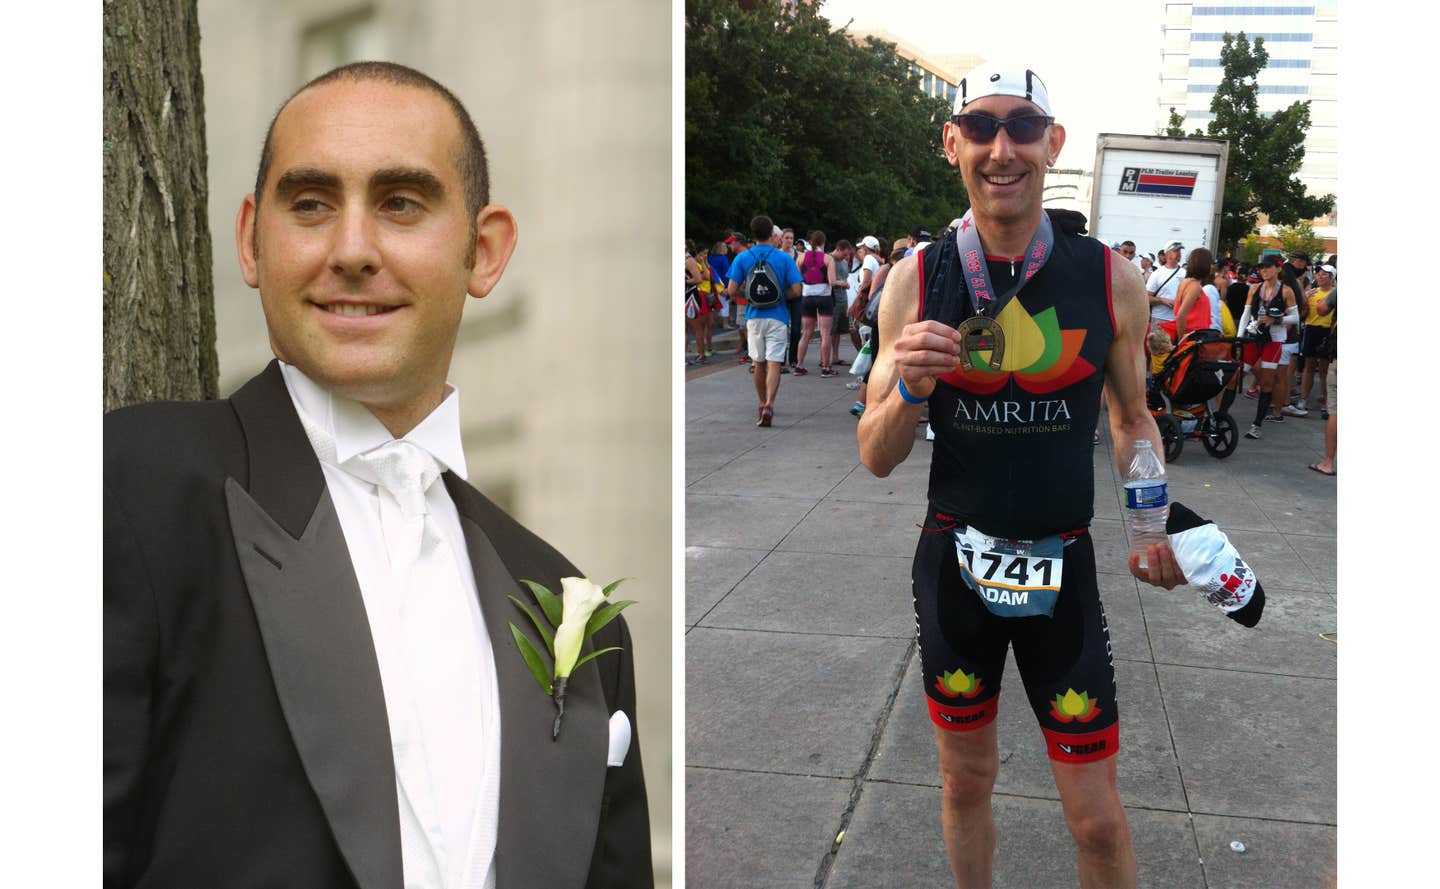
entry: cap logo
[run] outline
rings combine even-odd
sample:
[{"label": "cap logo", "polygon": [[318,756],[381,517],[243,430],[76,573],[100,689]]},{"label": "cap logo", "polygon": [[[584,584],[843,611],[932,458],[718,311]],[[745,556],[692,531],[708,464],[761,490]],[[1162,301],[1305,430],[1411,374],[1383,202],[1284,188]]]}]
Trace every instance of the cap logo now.
[{"label": "cap logo", "polygon": [[1001,78],[1001,73],[995,73],[990,76],[989,80],[992,82],[998,82]]}]

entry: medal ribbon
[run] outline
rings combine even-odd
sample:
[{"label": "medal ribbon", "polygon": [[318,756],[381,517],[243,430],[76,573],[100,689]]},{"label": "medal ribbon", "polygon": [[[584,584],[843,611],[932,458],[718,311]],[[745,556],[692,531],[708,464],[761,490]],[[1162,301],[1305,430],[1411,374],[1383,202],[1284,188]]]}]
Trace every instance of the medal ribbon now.
[{"label": "medal ribbon", "polygon": [[1011,289],[997,298],[990,278],[978,232],[973,222],[971,210],[967,210],[956,230],[956,242],[975,314],[992,317],[992,308],[998,315],[998,309],[1017,293],[1019,289],[1045,265],[1053,251],[1054,238],[1052,225],[1048,215],[1042,211],[1041,222],[1024,255],[1025,267],[1019,279]]}]

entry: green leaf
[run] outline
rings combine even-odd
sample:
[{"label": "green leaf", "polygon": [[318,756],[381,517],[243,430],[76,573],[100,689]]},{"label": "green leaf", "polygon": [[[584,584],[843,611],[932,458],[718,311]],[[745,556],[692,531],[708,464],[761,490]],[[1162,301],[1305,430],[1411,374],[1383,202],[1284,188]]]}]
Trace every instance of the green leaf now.
[{"label": "green leaf", "polygon": [[610,603],[599,608],[593,613],[585,628],[584,635],[588,639],[597,631],[609,623],[623,610],[630,605],[635,604],[635,600],[623,600],[618,602]]},{"label": "green leaf", "polygon": [[611,592],[616,588],[625,580],[629,578],[621,578],[604,587],[602,591],[604,596],[608,598]]},{"label": "green leaf", "polygon": [[598,650],[578,660],[574,668],[571,675],[574,675],[574,669],[578,669],[583,664],[601,654],[612,651],[618,651],[622,649],[618,646],[613,646]]},{"label": "green leaf", "polygon": [[521,580],[531,591],[552,626],[558,627],[562,619],[563,611],[560,599],[553,593],[545,587],[535,582],[528,580]]},{"label": "green leaf", "polygon": [[545,694],[551,695],[551,678],[541,656],[527,637],[523,635],[519,628],[513,622],[509,625],[523,658],[537,682],[541,687]]},{"label": "green leaf", "polygon": [[553,633],[547,624],[543,621],[525,604],[512,595],[508,596],[530,619],[542,637],[553,660],[554,652]]}]

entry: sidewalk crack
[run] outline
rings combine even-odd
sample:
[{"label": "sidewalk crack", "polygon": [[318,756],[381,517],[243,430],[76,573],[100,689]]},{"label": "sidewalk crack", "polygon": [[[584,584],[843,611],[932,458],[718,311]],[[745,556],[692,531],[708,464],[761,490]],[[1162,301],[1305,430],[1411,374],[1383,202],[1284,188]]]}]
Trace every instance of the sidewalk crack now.
[{"label": "sidewalk crack", "polygon": [[[834,838],[840,838],[848,829],[855,810],[864,792],[864,787],[873,764],[903,683],[904,677],[915,652],[918,640],[913,637],[900,660],[892,682],[892,687],[883,706],[875,727],[867,753],[861,768],[855,778],[846,808],[842,814]],[[830,847],[822,858],[817,869],[814,885],[815,889],[824,889],[841,844],[833,838]]]}]

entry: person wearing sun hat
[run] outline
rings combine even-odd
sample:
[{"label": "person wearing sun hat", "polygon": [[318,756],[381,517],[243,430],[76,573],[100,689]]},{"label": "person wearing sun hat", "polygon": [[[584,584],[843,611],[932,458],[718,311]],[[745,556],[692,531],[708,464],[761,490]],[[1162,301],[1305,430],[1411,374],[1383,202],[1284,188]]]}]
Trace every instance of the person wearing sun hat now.
[{"label": "person wearing sun hat", "polygon": [[[952,873],[958,885],[990,885],[996,835],[990,801],[998,768],[997,699],[1007,652],[1013,645],[1026,700],[1040,726],[1070,832],[1077,844],[1081,886],[1134,887],[1137,876],[1126,816],[1115,783],[1119,730],[1114,670],[1089,527],[1094,509],[1093,435],[1105,384],[1118,471],[1124,472],[1140,439],[1162,454],[1161,438],[1145,403],[1141,344],[1151,321],[1144,283],[1126,261],[1062,214],[1047,214],[1042,205],[1044,178],[1066,141],[1042,77],[1025,65],[991,61],[963,78],[941,140],[949,163],[958,168],[971,200],[971,209],[924,250],[899,262],[889,274],[879,314],[879,348],[858,436],[863,464],[882,478],[908,457],[917,437],[916,422],[928,405],[933,431],[927,513],[911,570],[923,679],[942,772],[942,826]],[[1130,557],[1129,571],[1140,580],[1169,589],[1186,580],[1167,542]]]}]

